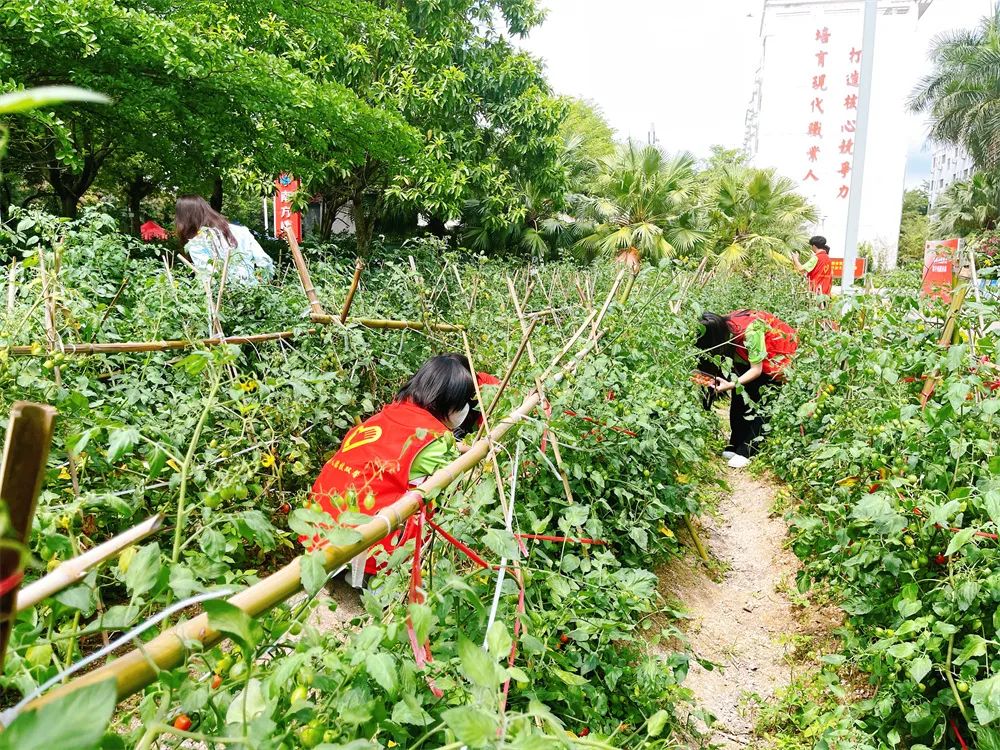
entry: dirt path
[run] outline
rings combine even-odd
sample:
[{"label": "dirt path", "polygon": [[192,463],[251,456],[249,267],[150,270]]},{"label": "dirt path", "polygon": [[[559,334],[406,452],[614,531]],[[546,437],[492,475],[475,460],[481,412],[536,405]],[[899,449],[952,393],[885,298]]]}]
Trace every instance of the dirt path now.
[{"label": "dirt path", "polygon": [[717,717],[710,732],[711,742],[723,748],[754,747],[755,706],[774,697],[775,691],[791,682],[793,654],[800,634],[822,628],[822,613],[797,611],[786,592],[794,590],[797,560],[784,546],[787,530],[782,517],[771,517],[776,487],[767,477],[756,477],[747,472],[726,469],[731,493],[720,502],[716,519],[703,519],[704,542],[723,571],[714,573],[690,560],[676,561],[659,572],[663,593],[679,601],[691,619],[685,628],[694,654],[718,666],[710,671],[693,662],[684,685],[694,690],[699,706]]}]

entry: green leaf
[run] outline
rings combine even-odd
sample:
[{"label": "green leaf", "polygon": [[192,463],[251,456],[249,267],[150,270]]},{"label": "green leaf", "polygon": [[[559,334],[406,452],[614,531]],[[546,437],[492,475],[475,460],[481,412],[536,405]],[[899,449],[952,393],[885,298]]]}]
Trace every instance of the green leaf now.
[{"label": "green leaf", "polygon": [[909,667],[909,674],[912,680],[917,683],[922,682],[923,678],[929,673],[933,666],[932,661],[927,655],[921,655],[911,661]]},{"label": "green leaf", "polygon": [[962,529],[955,534],[950,541],[944,556],[952,556],[973,539],[977,529],[971,527]]},{"label": "green leaf", "polygon": [[978,750],[1000,750],[1000,732],[994,729],[987,727],[978,727],[976,730],[976,740],[975,744]]},{"label": "green leaf", "polygon": [[142,547],[132,560],[125,576],[126,587],[133,596],[139,596],[149,591],[155,586],[161,570],[160,547],[154,542]]},{"label": "green leaf", "polygon": [[226,601],[220,600],[209,600],[204,603],[204,608],[207,613],[210,627],[228,636],[239,643],[247,655],[253,653],[263,634],[260,624],[241,609]]},{"label": "green leaf", "polygon": [[109,447],[107,453],[107,460],[113,463],[116,461],[137,444],[140,438],[140,432],[134,428],[120,428],[111,432],[109,438]]},{"label": "green leaf", "polygon": [[512,647],[512,640],[504,623],[495,620],[488,633],[487,640],[489,651],[495,658],[505,657],[509,655]]},{"label": "green leaf", "polygon": [[579,675],[557,668],[553,668],[554,674],[563,682],[568,685],[577,686],[587,684],[587,680]]},{"label": "green leaf", "polygon": [[365,668],[372,677],[388,694],[393,695],[397,689],[396,666],[395,661],[391,655],[387,653],[374,653],[368,655],[365,660]]},{"label": "green leaf", "polygon": [[429,724],[433,721],[432,717],[421,707],[414,695],[407,694],[398,702],[394,705],[392,713],[392,721],[401,724],[409,724],[417,726],[425,726]]},{"label": "green leaf", "polygon": [[963,647],[953,661],[954,665],[959,665],[963,664],[970,659],[985,655],[987,651],[987,643],[983,637],[976,635],[970,635],[965,638]]},{"label": "green leaf", "polygon": [[975,709],[976,715],[980,724],[988,724],[1000,717],[1000,674],[973,684],[971,690],[971,702]]},{"label": "green leaf", "polygon": [[667,723],[670,717],[670,713],[664,709],[660,709],[647,720],[647,737],[657,737],[661,734]]},{"label": "green leaf", "polygon": [[449,729],[453,731],[459,741],[471,747],[483,747],[495,739],[498,727],[495,717],[479,709],[468,706],[464,706],[446,710],[442,713],[442,717]]},{"label": "green leaf", "polygon": [[422,643],[426,641],[432,631],[436,618],[431,609],[427,605],[421,604],[413,603],[409,605],[408,610],[410,621],[413,626],[418,643]]},{"label": "green leaf", "polygon": [[888,649],[888,654],[899,659],[909,659],[915,651],[916,645],[907,641],[906,643],[899,643],[894,645]]},{"label": "green leaf", "polygon": [[460,634],[457,647],[463,673],[474,683],[482,687],[493,688],[500,684],[502,677],[493,660],[485,651]]},{"label": "green leaf", "polygon": [[241,692],[236,695],[230,704],[226,716],[226,724],[231,725],[240,725],[244,723],[244,715],[248,724],[268,710],[268,702],[265,697],[260,680],[251,677]]},{"label": "green leaf", "polygon": [[321,551],[316,551],[302,557],[300,564],[300,576],[302,584],[306,592],[311,596],[316,594],[323,586],[327,580],[328,574],[323,564],[326,555]]},{"label": "green leaf", "polygon": [[89,90],[73,86],[42,86],[14,92],[0,96],[0,113],[5,114],[19,113],[66,102],[111,103],[107,96]]},{"label": "green leaf", "polygon": [[117,696],[114,680],[107,680],[96,684],[83,687],[35,710],[22,713],[0,735],[0,750],[91,750],[100,744],[117,702]]}]

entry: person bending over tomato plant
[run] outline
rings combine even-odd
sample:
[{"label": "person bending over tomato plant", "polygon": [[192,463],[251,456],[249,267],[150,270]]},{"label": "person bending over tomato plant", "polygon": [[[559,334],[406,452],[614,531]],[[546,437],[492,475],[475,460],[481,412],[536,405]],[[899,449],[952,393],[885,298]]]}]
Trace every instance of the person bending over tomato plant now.
[{"label": "person bending over tomato plant", "polygon": [[[798,347],[797,331],[776,316],[764,311],[742,310],[723,315],[705,311],[700,320],[700,331],[695,345],[707,355],[700,364],[701,369],[715,376],[714,392],[720,394],[733,391],[730,409],[731,436],[723,456],[732,468],[745,468],[757,449],[764,429],[764,417],[759,407],[763,389],[776,387],[783,382],[783,373]],[[732,360],[735,379],[727,379],[716,362],[718,358]]]},{"label": "person bending over tomato plant", "polygon": [[[324,466],[312,488],[310,500],[336,521],[346,511],[371,516],[399,499],[408,489],[419,485],[429,476],[458,457],[453,431],[461,427],[468,417],[475,394],[475,386],[466,357],[456,354],[436,356],[427,361],[398,392],[393,402],[347,433],[339,449]],[[416,535],[416,521],[412,518],[404,527],[383,539],[353,561],[352,585],[361,587],[363,566],[364,574],[373,575],[386,565],[383,559]],[[317,537],[299,539],[311,547],[321,543]]]}]

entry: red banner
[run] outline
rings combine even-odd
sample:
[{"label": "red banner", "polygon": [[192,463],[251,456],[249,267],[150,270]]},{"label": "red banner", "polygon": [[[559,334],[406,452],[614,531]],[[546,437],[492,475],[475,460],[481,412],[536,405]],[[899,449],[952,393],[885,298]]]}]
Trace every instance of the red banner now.
[{"label": "red banner", "polygon": [[288,231],[293,232],[296,240],[300,242],[302,238],[301,219],[301,213],[292,210],[292,200],[295,193],[299,188],[300,182],[287,174],[283,174],[275,180],[274,215],[274,233],[276,237],[281,237]]},{"label": "red banner", "polygon": [[925,245],[924,272],[922,287],[922,293],[928,296],[940,298],[947,302],[950,301],[950,294],[954,281],[955,260],[959,249],[959,240],[956,238],[942,241],[928,241]]},{"label": "red banner", "polygon": [[[843,277],[844,265],[844,258],[831,258],[831,264],[832,278],[839,279]],[[863,258],[855,258],[855,280],[860,279],[866,274],[867,268],[867,260]]]}]

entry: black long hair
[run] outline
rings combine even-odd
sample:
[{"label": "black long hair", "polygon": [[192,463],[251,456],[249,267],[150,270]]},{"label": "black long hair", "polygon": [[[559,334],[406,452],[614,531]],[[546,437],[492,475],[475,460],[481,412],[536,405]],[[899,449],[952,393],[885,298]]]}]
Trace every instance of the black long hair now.
[{"label": "black long hair", "polygon": [[729,318],[712,312],[704,312],[699,320],[699,331],[695,344],[706,355],[699,360],[699,369],[713,375],[722,376],[722,372],[716,362],[720,358],[728,357],[732,359],[735,352],[732,341],[733,335],[729,327]]},{"label": "black long hair", "polygon": [[396,402],[409,401],[426,410],[443,423],[451,413],[460,410],[475,397],[475,385],[466,358],[459,354],[446,354],[432,357],[404,384],[395,397]]}]

